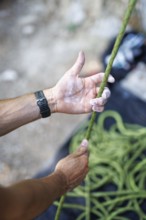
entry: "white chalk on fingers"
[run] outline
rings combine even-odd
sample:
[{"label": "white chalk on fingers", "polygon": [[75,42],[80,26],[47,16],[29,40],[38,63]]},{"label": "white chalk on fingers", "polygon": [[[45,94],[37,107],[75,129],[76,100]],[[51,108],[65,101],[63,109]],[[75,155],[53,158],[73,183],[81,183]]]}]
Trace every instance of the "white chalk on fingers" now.
[{"label": "white chalk on fingers", "polygon": [[115,82],[115,78],[111,75],[109,75],[108,80],[109,83],[114,83]]},{"label": "white chalk on fingers", "polygon": [[92,99],[91,98],[90,103],[92,106],[98,104],[98,98],[94,99]]},{"label": "white chalk on fingers", "polygon": [[98,106],[103,106],[105,103],[106,105],[107,99],[103,97],[100,97],[95,99],[90,100],[90,104],[93,106],[97,105]]},{"label": "white chalk on fingers", "polygon": [[89,140],[85,139],[81,142],[81,146],[86,147],[88,147],[88,141]]},{"label": "white chalk on fingers", "polygon": [[110,90],[106,87],[105,88],[103,92],[102,97],[102,98],[107,99],[109,98],[111,94]]},{"label": "white chalk on fingers", "polygon": [[97,106],[93,106],[92,109],[93,111],[98,112],[102,112],[104,110],[104,106],[99,106],[101,107]]}]

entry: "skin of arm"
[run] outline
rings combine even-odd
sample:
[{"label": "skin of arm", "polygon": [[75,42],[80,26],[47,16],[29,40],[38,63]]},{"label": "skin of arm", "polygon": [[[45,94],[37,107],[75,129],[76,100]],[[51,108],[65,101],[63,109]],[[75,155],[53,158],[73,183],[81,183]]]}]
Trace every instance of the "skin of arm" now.
[{"label": "skin of arm", "polygon": [[30,220],[32,219],[48,208],[48,206],[52,204],[53,201],[63,194],[66,190],[65,191],[66,184],[65,177],[60,173],[54,172],[54,173],[50,175],[50,176],[43,179],[33,180],[35,179],[29,180],[27,180],[20,183],[18,183],[10,187],[5,188],[3,187],[0,188],[0,213],[1,219],[6,220]]},{"label": "skin of arm", "polygon": [[[85,177],[88,171],[88,161],[87,140],[84,140],[81,144],[80,148],[74,153],[61,160],[56,166],[55,171],[49,176],[41,179],[33,180],[28,180],[21,182],[9,187],[0,187],[0,218],[3,220],[28,220],[32,219],[41,213],[57,198],[80,184]],[[96,98],[98,93],[100,84],[105,73],[100,73],[83,78],[79,77],[80,72],[84,64],[85,60],[83,52],[80,52],[78,57],[75,63],[70,70],[68,70],[53,88],[43,90],[51,111],[51,113],[59,112],[61,113],[76,114],[87,113],[92,111],[103,111],[104,106],[110,95],[110,92],[106,87],[101,98]],[[40,112],[36,102],[35,94],[28,94],[16,98],[4,100],[0,100],[0,136],[4,135],[16,129],[21,126],[41,118]],[[114,78],[110,76],[109,78],[109,82],[114,82]]]},{"label": "skin of arm", "polygon": [[[28,95],[21,96],[16,98],[3,100],[0,100],[0,136],[4,135],[16,129],[21,126],[29,123],[36,120],[41,118],[40,112],[36,102],[36,99],[34,94],[26,94]],[[48,89],[47,92],[47,98],[51,112],[53,113],[54,111],[54,101],[52,97],[51,99],[51,93],[52,95],[51,89]]]},{"label": "skin of arm", "polygon": [[85,177],[88,171],[88,152],[87,148],[88,144],[87,140],[83,140],[80,146],[76,152],[71,154],[58,162],[56,166],[55,171],[50,175],[44,178],[38,179],[26,180],[22,182],[16,184],[9,187],[0,187],[0,218],[3,220],[30,220],[37,216],[48,208],[48,206],[52,204],[55,199],[56,199],[68,191],[72,189],[81,183]]},{"label": "skin of arm", "polygon": [[[44,93],[50,107],[51,113],[59,112],[60,113],[75,114],[88,113],[92,111],[100,112],[104,110],[104,106],[110,96],[110,92],[108,88],[105,89],[101,98],[96,98],[98,93],[100,84],[104,76],[104,73],[100,73],[82,78],[79,75],[81,71],[85,61],[85,57],[83,52],[80,52],[77,59],[75,63],[62,77],[57,83],[54,87],[47,89],[43,90]],[[35,96],[32,92],[32,94],[28,94],[15,98],[3,100],[0,100],[0,136],[4,135],[18,128],[19,127],[41,118],[39,108],[37,105]],[[114,77],[110,76],[108,81],[112,83],[114,82]]]}]

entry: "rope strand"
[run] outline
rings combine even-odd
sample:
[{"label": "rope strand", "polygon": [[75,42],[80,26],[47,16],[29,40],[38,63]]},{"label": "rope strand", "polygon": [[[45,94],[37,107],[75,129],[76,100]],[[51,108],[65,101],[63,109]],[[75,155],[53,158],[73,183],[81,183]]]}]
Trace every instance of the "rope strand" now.
[{"label": "rope strand", "polygon": [[[128,23],[133,10],[136,4],[137,0],[130,0],[129,3],[129,4],[124,16],[121,28],[115,42],[111,55],[109,62],[106,68],[104,77],[102,83],[101,83],[99,92],[97,98],[101,97],[104,89],[107,83],[109,75],[111,71],[113,63],[118,51],[120,44],[122,40]],[[90,138],[91,133],[93,125],[95,120],[96,114],[97,113],[93,112],[92,115],[87,131],[86,136],[85,136],[88,141]]]}]

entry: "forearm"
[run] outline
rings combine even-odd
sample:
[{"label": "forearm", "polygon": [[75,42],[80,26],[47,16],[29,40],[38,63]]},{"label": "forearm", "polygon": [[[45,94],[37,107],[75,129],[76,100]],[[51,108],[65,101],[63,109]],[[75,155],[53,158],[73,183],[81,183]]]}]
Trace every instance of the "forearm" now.
[{"label": "forearm", "polygon": [[[0,100],[0,136],[4,135],[12,131],[21,126],[41,118],[39,107],[37,105],[35,96],[32,92],[32,94],[28,94],[23,96],[11,99],[4,100]],[[48,101],[48,103],[52,113],[54,112],[54,102],[55,102],[52,97],[52,89],[47,89],[49,90],[44,90],[44,93]]]},{"label": "forearm", "polygon": [[6,220],[10,220],[8,219],[15,220],[28,220],[32,219],[41,213],[51,205],[53,201],[66,192],[67,188],[66,180],[64,175],[61,173],[56,172],[54,173],[48,177],[42,179],[34,180],[30,180],[24,181],[13,186],[6,188],[0,188],[0,211],[1,219]]}]

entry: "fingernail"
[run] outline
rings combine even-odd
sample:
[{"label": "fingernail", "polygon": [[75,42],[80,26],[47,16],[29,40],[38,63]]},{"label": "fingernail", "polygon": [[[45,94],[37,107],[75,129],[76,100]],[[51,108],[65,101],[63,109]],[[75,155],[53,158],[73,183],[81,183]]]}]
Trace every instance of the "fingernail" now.
[{"label": "fingernail", "polygon": [[88,147],[88,141],[89,140],[85,139],[81,142],[81,146],[86,147]]}]

